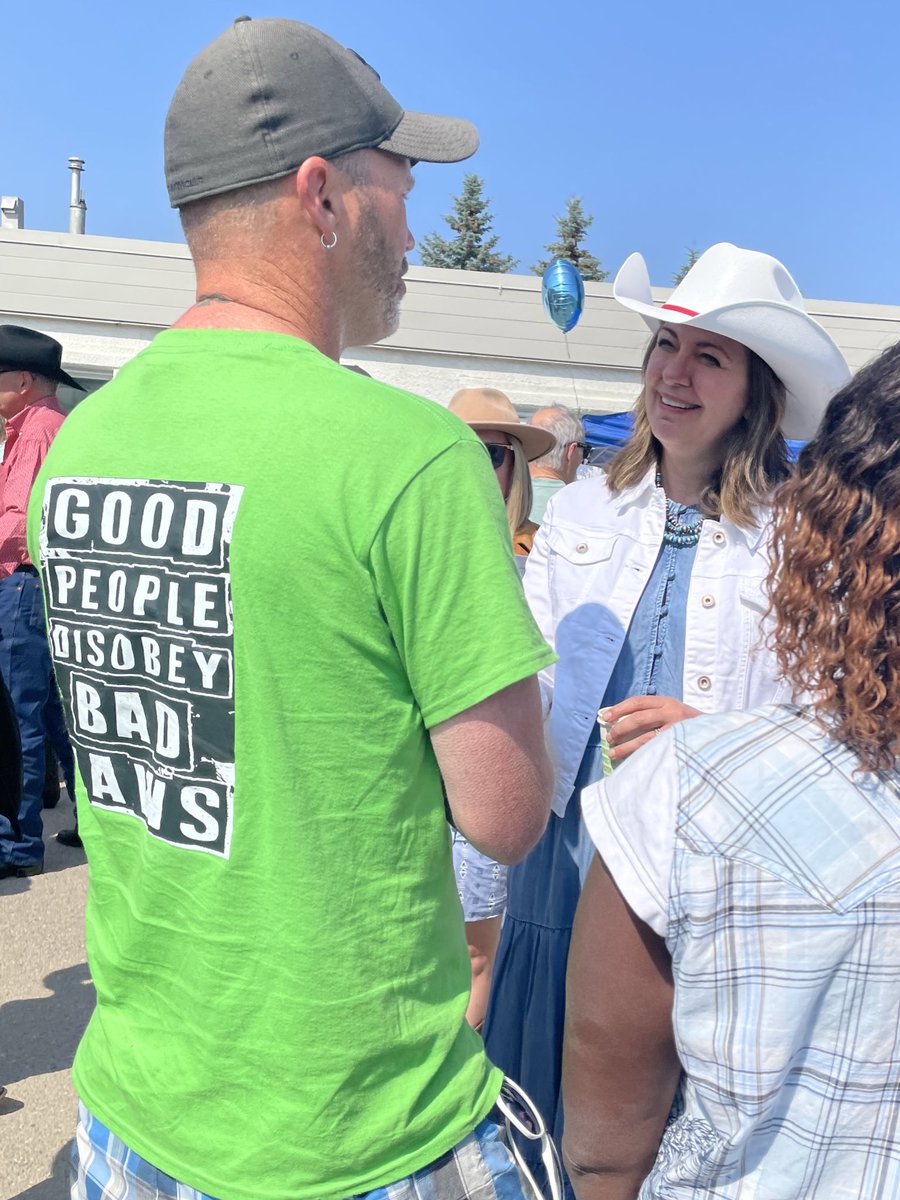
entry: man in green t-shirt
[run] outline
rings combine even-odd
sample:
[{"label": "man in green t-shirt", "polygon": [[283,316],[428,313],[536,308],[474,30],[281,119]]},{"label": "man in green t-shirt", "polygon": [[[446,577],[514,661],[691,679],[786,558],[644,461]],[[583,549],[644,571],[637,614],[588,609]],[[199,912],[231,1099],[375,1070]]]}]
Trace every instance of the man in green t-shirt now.
[{"label": "man in green t-shirt", "polygon": [[[175,93],[166,124],[166,174],[197,271],[198,302],[68,419],[33,490],[28,537],[45,582],[50,641],[77,755],[79,823],[91,867],[86,940],[98,1001],[72,1072],[81,1101],[76,1196],[213,1196],[221,1200],[339,1200],[352,1196],[470,1195],[475,1180],[498,1196],[521,1197],[520,1177],[492,1115],[501,1080],[465,1019],[470,974],[441,789],[464,837],[501,862],[521,859],[544,829],[550,793],[535,674],[554,659],[524,605],[494,478],[482,444],[448,411],[339,366],[341,351],[381,339],[396,329],[411,236],[404,212],[412,161],[459,161],[475,151],[478,136],[469,122],[404,112],[358,55],[294,21],[241,19],[196,57]],[[336,455],[332,429],[353,430]]]}]

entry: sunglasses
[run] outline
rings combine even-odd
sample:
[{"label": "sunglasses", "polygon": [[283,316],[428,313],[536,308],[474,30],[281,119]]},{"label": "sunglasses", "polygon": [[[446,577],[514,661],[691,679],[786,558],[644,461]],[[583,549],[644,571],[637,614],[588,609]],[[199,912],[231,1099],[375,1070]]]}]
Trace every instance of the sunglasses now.
[{"label": "sunglasses", "polygon": [[580,449],[584,458],[587,458],[591,448],[590,444],[585,441],[575,441],[577,442],[570,443]]},{"label": "sunglasses", "polygon": [[500,469],[506,460],[507,455],[513,453],[512,447],[506,445],[485,443],[491,461],[492,467],[496,470]]}]

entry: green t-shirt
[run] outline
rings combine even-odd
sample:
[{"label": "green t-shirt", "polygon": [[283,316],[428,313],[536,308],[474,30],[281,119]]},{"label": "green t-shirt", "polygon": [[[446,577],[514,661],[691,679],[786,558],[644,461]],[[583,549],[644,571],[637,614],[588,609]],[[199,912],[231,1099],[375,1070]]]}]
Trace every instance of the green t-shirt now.
[{"label": "green t-shirt", "polygon": [[87,1106],[133,1149],[173,1177],[224,1200],[337,1200],[391,1182],[433,1161],[469,1132],[493,1105],[500,1079],[465,1020],[470,973],[438,772],[427,729],[554,661],[524,604],[498,490],[482,445],[457,418],[432,403],[349,372],[296,338],[259,332],[168,330],[66,420],[34,489],[29,516],[30,552],[42,561],[52,651],[78,758],[80,827],[91,865],[86,937],[98,1004],[75,1060],[74,1083]]}]

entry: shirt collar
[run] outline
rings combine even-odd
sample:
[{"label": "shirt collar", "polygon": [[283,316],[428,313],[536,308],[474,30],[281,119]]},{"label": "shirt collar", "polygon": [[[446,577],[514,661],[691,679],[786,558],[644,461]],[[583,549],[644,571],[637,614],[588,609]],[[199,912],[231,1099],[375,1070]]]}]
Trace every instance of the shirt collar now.
[{"label": "shirt collar", "polygon": [[[631,507],[647,507],[656,503],[662,506],[662,494],[656,487],[656,467],[652,466],[638,483],[620,492],[618,498],[618,511],[623,514]],[[746,528],[737,525],[725,516],[720,517],[719,524],[728,532],[729,540],[737,540],[743,542],[751,552],[755,552],[766,537],[770,516],[769,510],[765,507],[758,507],[754,510],[757,523],[754,527]],[[657,495],[659,500],[654,500]]]},{"label": "shirt collar", "polygon": [[59,404],[57,397],[48,395],[30,403],[13,417],[6,421],[7,437],[10,433],[17,434],[28,420],[28,416],[33,410],[42,408],[61,413],[64,411]]}]

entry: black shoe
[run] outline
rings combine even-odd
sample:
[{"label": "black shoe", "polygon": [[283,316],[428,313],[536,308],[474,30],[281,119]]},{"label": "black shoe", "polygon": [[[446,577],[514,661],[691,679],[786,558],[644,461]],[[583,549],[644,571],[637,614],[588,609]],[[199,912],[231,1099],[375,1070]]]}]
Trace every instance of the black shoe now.
[{"label": "black shoe", "polygon": [[22,863],[0,863],[0,879],[11,878],[21,878],[38,875],[43,872],[43,860],[37,862],[21,864]]},{"label": "black shoe", "polygon": [[72,829],[62,829],[56,835],[56,840],[61,844],[67,847],[83,849],[83,843],[76,827]]}]

